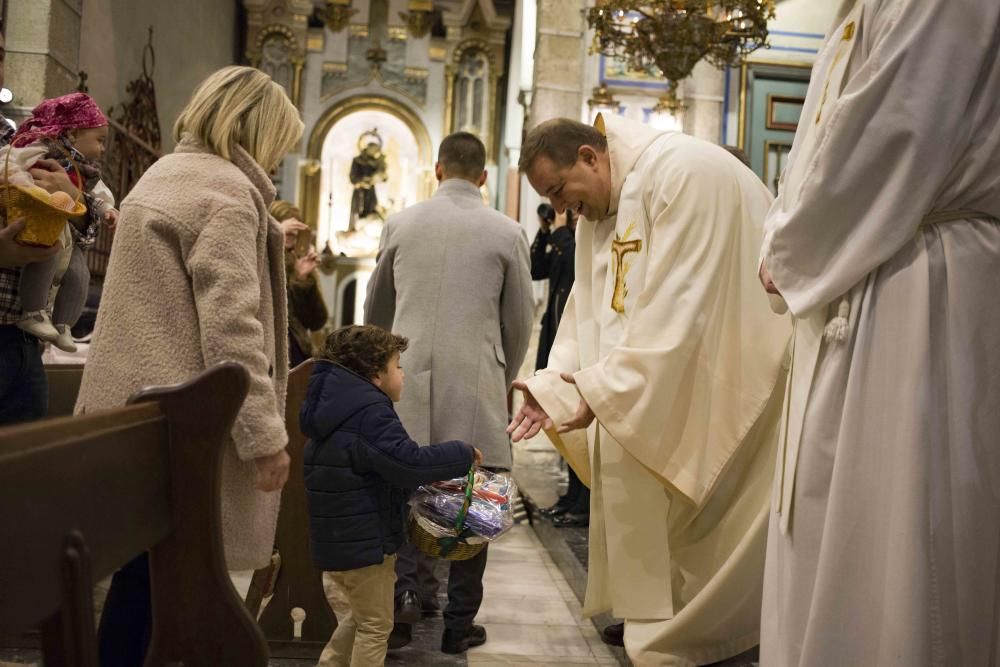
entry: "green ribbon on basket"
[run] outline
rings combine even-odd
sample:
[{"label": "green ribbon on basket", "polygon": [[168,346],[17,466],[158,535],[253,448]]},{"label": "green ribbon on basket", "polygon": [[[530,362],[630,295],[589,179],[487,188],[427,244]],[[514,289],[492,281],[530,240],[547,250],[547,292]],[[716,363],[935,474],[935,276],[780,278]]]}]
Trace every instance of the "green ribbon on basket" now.
[{"label": "green ribbon on basket", "polygon": [[463,504],[456,517],[454,527],[457,536],[439,537],[437,541],[440,549],[440,553],[441,557],[446,557],[460,544],[467,544],[467,539],[475,534],[465,524],[467,513],[471,503],[475,480],[475,468],[473,465],[469,471],[466,478],[465,495]]}]

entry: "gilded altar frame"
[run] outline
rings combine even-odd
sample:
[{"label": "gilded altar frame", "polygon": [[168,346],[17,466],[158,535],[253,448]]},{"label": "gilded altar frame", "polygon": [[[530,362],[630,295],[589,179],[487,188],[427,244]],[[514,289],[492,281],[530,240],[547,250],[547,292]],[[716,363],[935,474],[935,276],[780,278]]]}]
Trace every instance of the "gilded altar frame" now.
[{"label": "gilded altar frame", "polygon": [[[432,167],[434,159],[433,147],[428,131],[419,117],[406,105],[391,98],[379,96],[351,96],[330,107],[320,116],[309,136],[305,161],[300,169],[300,192],[299,203],[305,219],[304,223],[317,230],[319,218],[323,145],[328,134],[337,122],[351,114],[367,110],[384,112],[394,116],[404,123],[413,134],[417,142],[421,167]],[[418,187],[418,196],[420,200],[428,199],[434,191],[434,176],[428,169]]]}]

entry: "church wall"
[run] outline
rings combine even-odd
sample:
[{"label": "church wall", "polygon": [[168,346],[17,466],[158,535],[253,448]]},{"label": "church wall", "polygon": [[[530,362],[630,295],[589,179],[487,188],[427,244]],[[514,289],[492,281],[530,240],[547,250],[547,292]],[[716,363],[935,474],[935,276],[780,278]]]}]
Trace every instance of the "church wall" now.
[{"label": "church wall", "polygon": [[[826,31],[830,29],[835,17],[838,3],[818,3],[813,0],[785,0],[776,4],[776,15],[769,25],[771,46],[767,49],[761,49],[751,54],[750,61],[754,63],[765,63],[794,68],[810,68],[822,44]],[[724,143],[737,145],[743,81],[739,67],[726,69],[724,91],[726,99],[722,131]]]},{"label": "church wall", "polygon": [[171,137],[172,124],[186,104],[195,86],[211,72],[223,66],[237,62],[238,17],[236,0],[174,0],[168,3],[157,0],[85,0],[83,4],[79,66],[87,73],[89,92],[103,108],[127,101],[126,85],[142,73],[143,51],[148,39],[148,26],[154,26],[153,43],[156,58],[153,72],[164,152],[170,151],[174,143]]}]

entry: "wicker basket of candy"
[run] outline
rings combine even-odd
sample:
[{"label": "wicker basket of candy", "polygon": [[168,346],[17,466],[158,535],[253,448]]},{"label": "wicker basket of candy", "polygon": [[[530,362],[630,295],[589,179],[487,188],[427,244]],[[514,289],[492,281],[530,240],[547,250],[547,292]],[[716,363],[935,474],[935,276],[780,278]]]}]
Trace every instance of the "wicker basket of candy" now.
[{"label": "wicker basket of candy", "polygon": [[465,560],[476,556],[486,545],[506,533],[513,524],[512,502],[516,493],[516,487],[509,473],[472,469],[466,477],[421,486],[410,499],[411,510],[408,527],[410,540],[420,551],[433,557],[449,560]]}]

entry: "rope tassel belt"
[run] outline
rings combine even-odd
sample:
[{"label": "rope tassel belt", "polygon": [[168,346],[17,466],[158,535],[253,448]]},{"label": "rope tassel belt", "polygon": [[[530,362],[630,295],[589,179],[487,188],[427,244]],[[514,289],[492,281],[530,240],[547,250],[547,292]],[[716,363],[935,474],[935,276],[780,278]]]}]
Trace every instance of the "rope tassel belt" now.
[{"label": "rope tassel belt", "polygon": [[[980,211],[969,209],[954,209],[948,210],[934,211],[926,215],[921,221],[918,227],[918,231],[934,225],[976,219],[981,220],[999,221],[995,216]],[[837,344],[846,340],[849,332],[849,319],[851,307],[846,293],[839,302],[837,315],[827,323],[823,334],[825,342]]]}]

